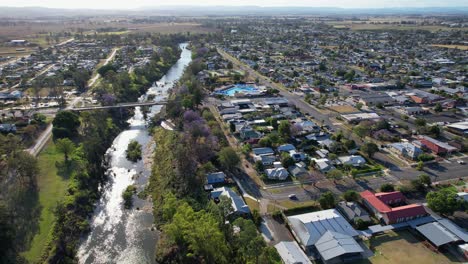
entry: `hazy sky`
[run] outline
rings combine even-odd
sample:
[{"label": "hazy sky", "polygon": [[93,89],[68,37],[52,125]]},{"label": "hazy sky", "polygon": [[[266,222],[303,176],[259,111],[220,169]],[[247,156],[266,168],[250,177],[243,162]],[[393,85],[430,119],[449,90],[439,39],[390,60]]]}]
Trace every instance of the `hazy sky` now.
[{"label": "hazy sky", "polygon": [[468,6],[467,0],[375,0],[190,0],[167,0],[163,1],[153,0],[0,0],[0,6],[37,6],[59,8],[72,8],[127,9],[150,6],[173,5],[246,5],[271,6],[300,6],[323,7],[363,8],[403,7],[431,7],[442,6],[447,7],[452,6]]}]

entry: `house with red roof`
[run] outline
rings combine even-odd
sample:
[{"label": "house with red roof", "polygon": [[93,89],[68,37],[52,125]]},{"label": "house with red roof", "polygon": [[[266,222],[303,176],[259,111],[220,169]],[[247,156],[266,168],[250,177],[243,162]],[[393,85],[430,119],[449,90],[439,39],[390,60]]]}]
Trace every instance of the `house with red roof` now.
[{"label": "house with red roof", "polygon": [[419,204],[406,204],[406,198],[400,191],[374,193],[367,190],[360,193],[363,203],[369,210],[373,212],[376,217],[387,224],[391,224],[404,222],[427,215],[425,208]]}]

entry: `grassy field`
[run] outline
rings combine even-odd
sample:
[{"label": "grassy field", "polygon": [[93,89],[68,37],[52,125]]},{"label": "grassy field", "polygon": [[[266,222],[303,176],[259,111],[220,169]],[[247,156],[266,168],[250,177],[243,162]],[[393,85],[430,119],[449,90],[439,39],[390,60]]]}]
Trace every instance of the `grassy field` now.
[{"label": "grassy field", "polygon": [[370,242],[371,249],[373,248],[375,255],[367,260],[361,261],[355,264],[367,263],[378,264],[405,263],[412,263],[416,264],[420,263],[429,264],[435,264],[456,263],[455,259],[450,259],[449,257],[453,258],[453,256],[448,257],[441,253],[435,253],[428,248],[408,231],[399,231],[398,233],[392,232],[372,238]]},{"label": "grassy field", "polygon": [[468,45],[446,45],[438,44],[429,45],[432,47],[437,47],[444,48],[453,49],[468,50]]},{"label": "grassy field", "polygon": [[49,141],[44,150],[39,154],[38,159],[40,170],[40,175],[38,176],[39,198],[39,202],[42,208],[39,223],[39,231],[34,237],[29,250],[21,254],[30,262],[36,262],[40,257],[44,248],[47,244],[50,233],[55,219],[53,211],[58,201],[62,199],[66,191],[68,180],[66,177],[59,176],[55,163],[63,160],[63,155],[57,152],[53,141]]},{"label": "grassy field", "polygon": [[247,197],[244,198],[246,203],[249,207],[251,211],[255,210],[260,211],[259,204],[257,201]]}]

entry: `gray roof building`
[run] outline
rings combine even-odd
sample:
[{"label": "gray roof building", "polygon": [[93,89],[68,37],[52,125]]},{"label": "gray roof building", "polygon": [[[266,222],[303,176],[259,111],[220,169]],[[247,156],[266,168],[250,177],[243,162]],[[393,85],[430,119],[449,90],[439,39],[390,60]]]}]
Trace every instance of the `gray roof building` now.
[{"label": "gray roof building", "polygon": [[360,253],[364,252],[364,251],[354,238],[348,235],[331,231],[327,231],[317,242],[315,246],[320,255],[322,260],[326,263],[341,263],[347,260],[358,259],[362,257]]},{"label": "gray roof building", "polygon": [[285,264],[312,264],[312,263],[307,256],[295,241],[283,241],[278,243],[275,247],[277,250],[282,259]]},{"label": "gray roof building", "polygon": [[353,221],[360,219],[363,221],[367,222],[371,221],[369,214],[360,206],[356,203],[354,202],[350,202],[342,201],[338,203],[337,207],[338,209],[348,220]]},{"label": "gray roof building", "polygon": [[434,223],[430,223],[419,226],[416,229],[436,246],[438,247],[449,243],[456,242],[460,240],[457,236],[452,233],[447,229],[437,222],[432,222]]},{"label": "gray roof building", "polygon": [[449,220],[444,218],[440,218],[435,222],[428,223],[417,227],[416,229],[433,244],[438,247],[451,243],[458,242],[468,242],[468,233],[464,230]]}]

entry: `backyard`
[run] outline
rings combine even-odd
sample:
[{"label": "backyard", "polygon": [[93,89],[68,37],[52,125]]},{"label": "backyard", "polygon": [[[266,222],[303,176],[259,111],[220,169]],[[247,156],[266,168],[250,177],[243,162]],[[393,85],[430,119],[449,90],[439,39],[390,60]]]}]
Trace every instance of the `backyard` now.
[{"label": "backyard", "polygon": [[418,239],[408,231],[401,231],[395,232],[391,231],[385,234],[373,237],[370,241],[370,247],[374,252],[375,256],[365,260],[355,263],[358,264],[371,263],[375,264],[394,263],[414,263],[435,264],[454,263],[458,263],[454,257],[450,255],[449,257],[441,253],[435,253],[428,248]]}]

